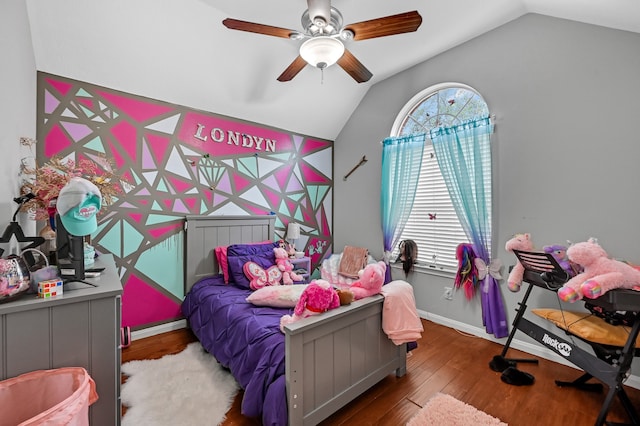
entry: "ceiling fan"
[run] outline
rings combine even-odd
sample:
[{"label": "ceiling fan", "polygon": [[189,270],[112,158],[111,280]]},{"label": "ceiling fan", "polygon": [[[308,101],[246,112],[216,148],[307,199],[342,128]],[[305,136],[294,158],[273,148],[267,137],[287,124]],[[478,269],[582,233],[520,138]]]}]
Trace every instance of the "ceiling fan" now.
[{"label": "ceiling fan", "polygon": [[295,40],[305,40],[300,47],[299,55],[276,80],[283,82],[291,80],[308,64],[318,68],[322,70],[336,63],[359,83],[366,82],[372,77],[372,73],[344,46],[344,41],[355,41],[406,33],[416,31],[422,23],[422,17],[417,11],[413,11],[350,24],[343,26],[343,18],[341,13],[335,8],[331,6],[330,0],[307,0],[308,9],[304,12],[301,19],[304,30],[299,31],[229,18],[222,21],[226,28]]}]

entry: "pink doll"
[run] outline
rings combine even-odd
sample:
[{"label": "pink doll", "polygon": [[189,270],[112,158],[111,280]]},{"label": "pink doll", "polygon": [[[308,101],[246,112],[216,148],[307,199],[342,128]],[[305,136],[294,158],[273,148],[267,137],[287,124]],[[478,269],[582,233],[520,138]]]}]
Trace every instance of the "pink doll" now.
[{"label": "pink doll", "polygon": [[284,315],[280,321],[280,327],[283,332],[284,325],[290,324],[304,318],[322,313],[340,306],[340,300],[337,291],[332,287],[328,281],[318,279],[311,282],[302,293],[294,309],[293,315]]},{"label": "pink doll", "polygon": [[[506,251],[511,252],[515,249],[525,251],[534,251],[534,246],[529,233],[522,234],[517,234],[505,244]],[[524,268],[520,261],[516,259],[516,263],[509,274],[508,279],[508,288],[513,292],[519,292],[523,280]]]},{"label": "pink doll", "polygon": [[303,281],[303,277],[293,272],[293,266],[285,249],[279,247],[275,247],[274,252],[276,260],[276,264],[278,268],[282,273],[282,280],[283,284],[287,285],[291,285],[295,281]]},{"label": "pink doll", "polygon": [[640,286],[640,271],[627,263],[609,258],[605,250],[592,238],[586,242],[576,243],[567,250],[569,260],[583,267],[583,271],[565,283],[558,292],[559,298],[566,302],[574,302],[585,297],[593,299],[601,296],[610,290],[618,288],[634,289]]}]

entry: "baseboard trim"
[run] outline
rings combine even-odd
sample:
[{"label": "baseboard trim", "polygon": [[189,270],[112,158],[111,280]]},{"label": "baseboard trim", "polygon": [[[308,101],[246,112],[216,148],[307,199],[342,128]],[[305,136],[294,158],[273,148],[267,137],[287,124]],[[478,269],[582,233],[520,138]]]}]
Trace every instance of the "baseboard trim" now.
[{"label": "baseboard trim", "polygon": [[[488,334],[484,329],[437,315],[420,310],[418,310],[418,314],[422,318],[438,324],[452,328],[477,337],[492,341],[501,345],[506,343],[507,338],[498,339]],[[542,358],[568,366],[577,370],[582,371],[564,358],[552,351],[534,343],[522,341],[517,339],[517,334],[511,342],[510,347],[538,357]],[[631,374],[623,384],[636,389],[640,389],[640,377]],[[489,361],[487,359],[487,367]]]},{"label": "baseboard trim", "polygon": [[132,341],[148,337],[150,337],[167,332],[184,328],[188,327],[185,319],[175,321],[154,326],[146,328],[140,330],[132,331],[131,336]]}]

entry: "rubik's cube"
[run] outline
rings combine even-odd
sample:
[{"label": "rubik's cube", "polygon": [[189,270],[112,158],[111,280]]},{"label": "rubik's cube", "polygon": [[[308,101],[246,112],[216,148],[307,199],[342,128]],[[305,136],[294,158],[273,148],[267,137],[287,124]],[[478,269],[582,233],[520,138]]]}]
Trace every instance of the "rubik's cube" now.
[{"label": "rubik's cube", "polygon": [[61,295],[63,294],[63,281],[60,279],[53,279],[49,280],[43,280],[38,283],[38,297],[43,298],[49,298]]}]

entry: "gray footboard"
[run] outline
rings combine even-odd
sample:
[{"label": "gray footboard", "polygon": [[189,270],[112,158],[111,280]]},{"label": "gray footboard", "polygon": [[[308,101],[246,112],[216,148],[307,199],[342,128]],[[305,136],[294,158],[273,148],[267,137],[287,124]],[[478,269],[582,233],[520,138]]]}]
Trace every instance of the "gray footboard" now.
[{"label": "gray footboard", "polygon": [[382,330],[382,308],[384,299],[381,295],[364,299],[317,316],[304,319],[285,327],[286,345],[286,383],[290,426],[317,424],[341,408],[392,372],[401,377],[406,373],[406,345],[395,346]]}]

